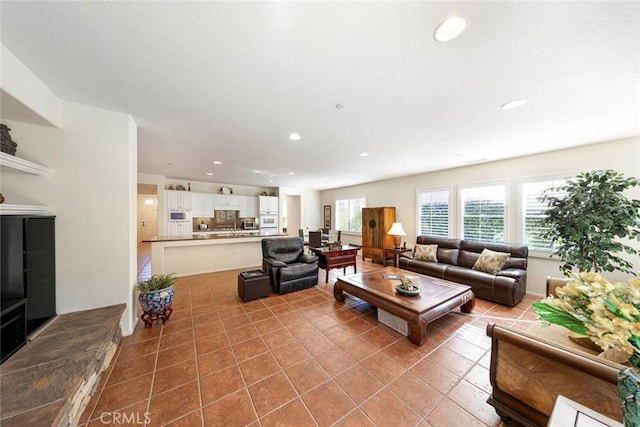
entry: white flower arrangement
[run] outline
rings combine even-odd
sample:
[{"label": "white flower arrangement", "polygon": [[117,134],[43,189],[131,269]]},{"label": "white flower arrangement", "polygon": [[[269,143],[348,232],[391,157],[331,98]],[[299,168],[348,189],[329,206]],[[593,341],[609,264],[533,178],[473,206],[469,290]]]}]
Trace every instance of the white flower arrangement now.
[{"label": "white flower arrangement", "polygon": [[630,279],[628,283],[621,282],[611,283],[599,274],[591,272],[575,273],[564,287],[556,289],[557,297],[549,296],[541,302],[532,304],[534,309],[542,320],[562,326],[570,330],[573,336],[582,338],[586,337],[603,350],[615,349],[623,351],[633,358],[640,360],[640,279],[636,277]]}]

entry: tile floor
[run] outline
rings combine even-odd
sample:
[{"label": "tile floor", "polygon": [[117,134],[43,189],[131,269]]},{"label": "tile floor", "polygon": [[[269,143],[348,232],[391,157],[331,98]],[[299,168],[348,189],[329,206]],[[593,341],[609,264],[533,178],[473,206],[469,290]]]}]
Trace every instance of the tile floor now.
[{"label": "tile floor", "polygon": [[[489,321],[523,328],[536,316],[529,306],[537,299],[528,295],[518,307],[510,308],[478,299],[473,314],[451,313],[429,325],[428,342],[418,348],[397,332],[377,321],[375,311],[368,303],[350,297],[345,304],[334,301],[332,287],[341,270],[332,270],[328,284],[321,283],[313,289],[241,303],[237,295],[237,270],[178,279],[172,318],[164,325],[158,323],[146,330],[140,321],[133,334],[123,339],[113,364],[104,374],[95,394],[81,418],[81,426],[121,425],[172,426],[448,426],[500,426],[500,419],[486,401],[490,391],[488,373],[491,343],[484,331]],[[370,262],[358,261],[358,272],[381,267]]]}]

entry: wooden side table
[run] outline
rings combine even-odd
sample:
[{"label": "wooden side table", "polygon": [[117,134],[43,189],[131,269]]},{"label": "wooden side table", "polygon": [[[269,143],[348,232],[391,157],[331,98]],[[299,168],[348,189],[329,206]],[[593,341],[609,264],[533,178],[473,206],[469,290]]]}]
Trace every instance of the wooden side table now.
[{"label": "wooden side table", "polygon": [[401,247],[399,248],[384,248],[385,260],[385,265],[386,263],[388,253],[393,255],[393,266],[397,268],[398,268],[399,262],[399,256],[404,253],[411,251],[411,248]]}]

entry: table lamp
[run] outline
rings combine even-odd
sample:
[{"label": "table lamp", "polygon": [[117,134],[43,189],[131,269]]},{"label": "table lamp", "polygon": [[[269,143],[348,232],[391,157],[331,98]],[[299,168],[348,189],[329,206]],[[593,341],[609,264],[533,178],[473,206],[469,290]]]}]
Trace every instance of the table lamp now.
[{"label": "table lamp", "polygon": [[405,232],[401,223],[399,222],[394,222],[391,227],[387,234],[394,236],[394,248],[399,248],[400,246],[402,236],[406,236],[406,232]]}]

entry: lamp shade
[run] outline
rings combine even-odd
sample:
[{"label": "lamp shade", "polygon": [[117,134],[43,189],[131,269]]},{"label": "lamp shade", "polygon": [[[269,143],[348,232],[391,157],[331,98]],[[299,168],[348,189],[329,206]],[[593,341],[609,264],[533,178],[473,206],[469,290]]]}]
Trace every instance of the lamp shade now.
[{"label": "lamp shade", "polygon": [[406,236],[406,232],[405,232],[401,223],[399,222],[394,222],[391,227],[387,234],[397,236]]}]

